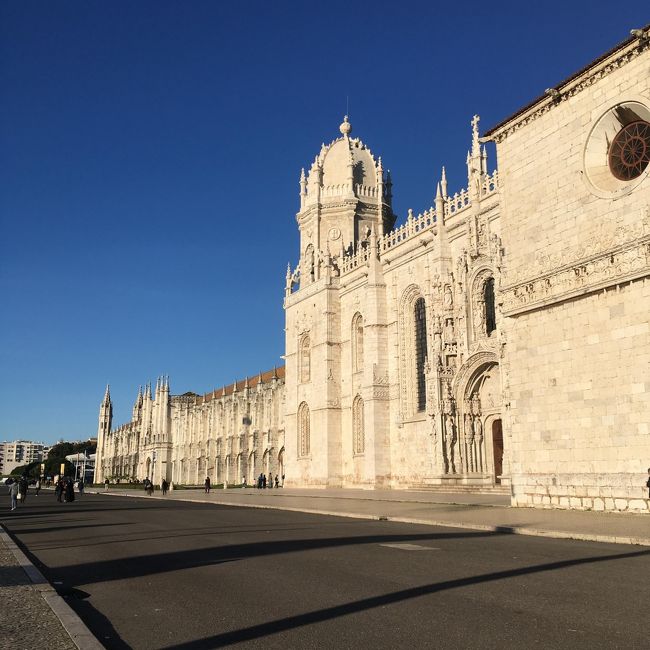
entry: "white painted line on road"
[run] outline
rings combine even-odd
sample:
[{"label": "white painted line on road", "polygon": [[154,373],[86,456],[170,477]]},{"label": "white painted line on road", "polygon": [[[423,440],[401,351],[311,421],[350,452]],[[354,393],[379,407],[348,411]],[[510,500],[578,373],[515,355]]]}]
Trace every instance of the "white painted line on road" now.
[{"label": "white painted line on road", "polygon": [[438,551],[442,549],[435,547],[429,547],[415,544],[405,543],[385,543],[383,544],[379,544],[379,546],[398,549],[402,550],[413,551]]}]

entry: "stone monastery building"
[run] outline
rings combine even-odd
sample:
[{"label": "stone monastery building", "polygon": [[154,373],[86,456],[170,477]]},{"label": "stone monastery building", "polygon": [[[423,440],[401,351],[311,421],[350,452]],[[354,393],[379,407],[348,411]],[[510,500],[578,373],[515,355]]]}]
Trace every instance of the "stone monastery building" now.
[{"label": "stone monastery building", "polygon": [[[131,422],[112,430],[112,407],[108,388],[100,409],[96,479],[136,477],[198,485],[208,475],[214,483],[252,483],[260,473],[284,475],[286,487],[425,488],[467,486],[509,491],[513,505],[649,512],[645,483],[650,456],[650,30],[645,28],[480,137],[478,116],[472,120],[467,189],[450,192],[443,169],[433,204],[395,229],[391,177],[344,118],[338,138],[320,149],[307,173],[301,173],[297,224],[300,234],[299,265],[288,269],[285,282],[286,366],[205,394],[171,395],[167,377],[138,394]],[[497,143],[498,171],[490,171],[483,145],[487,140]]]}]

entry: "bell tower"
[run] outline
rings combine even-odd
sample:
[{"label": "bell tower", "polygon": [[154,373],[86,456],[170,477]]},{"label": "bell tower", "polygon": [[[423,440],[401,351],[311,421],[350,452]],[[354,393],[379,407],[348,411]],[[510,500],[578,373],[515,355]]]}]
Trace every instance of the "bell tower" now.
[{"label": "bell tower", "polygon": [[[346,115],[339,128],[341,136],[327,145],[323,144],[306,174],[303,168],[300,177],[300,209],[296,216],[300,237],[299,263],[293,272],[288,267],[285,291],[286,342],[285,347],[285,466],[287,486],[342,486],[346,479],[349,446],[345,442],[345,432],[350,420],[349,387],[342,379],[348,363],[350,304],[350,289],[342,283],[341,274],[354,256],[377,248],[379,238],[392,229],[396,218],[392,208],[392,186],[389,173],[384,171],[382,163],[359,138],[352,138],[352,127]],[[374,270],[365,276],[373,275],[373,285],[384,287]],[[368,310],[368,318],[374,324],[372,313]],[[368,341],[374,340],[369,332]]]},{"label": "bell tower", "polygon": [[99,411],[99,418],[97,438],[97,448],[96,453],[94,483],[99,483],[104,480],[103,471],[103,453],[105,446],[107,437],[111,430],[113,414],[112,404],[110,394],[110,388],[107,384],[104,397],[101,403]]}]

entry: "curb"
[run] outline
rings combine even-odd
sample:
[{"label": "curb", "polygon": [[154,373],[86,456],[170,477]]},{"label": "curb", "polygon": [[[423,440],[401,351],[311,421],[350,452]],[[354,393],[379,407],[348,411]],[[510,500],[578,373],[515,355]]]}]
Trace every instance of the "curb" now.
[{"label": "curb", "polygon": [[56,591],[16,544],[6,531],[0,524],[0,538],[5,544],[41,596],[59,620],[67,633],[79,650],[105,650],[104,646],[100,643],[74,611]]},{"label": "curb", "polygon": [[[643,538],[627,536],[617,536],[572,532],[568,532],[513,526],[459,523],[439,520],[426,520],[414,518],[355,513],[349,513],[302,507],[290,507],[279,504],[275,505],[243,503],[234,503],[227,501],[181,498],[175,500],[188,502],[236,507],[290,511],[321,515],[383,521],[464,529],[507,534],[522,535],[605,543],[646,546],[650,547],[650,538]],[[144,496],[129,494],[120,494],[112,493],[112,496],[119,496],[135,498],[145,498]],[[153,496],[146,499],[153,498],[163,500],[163,496]]]}]

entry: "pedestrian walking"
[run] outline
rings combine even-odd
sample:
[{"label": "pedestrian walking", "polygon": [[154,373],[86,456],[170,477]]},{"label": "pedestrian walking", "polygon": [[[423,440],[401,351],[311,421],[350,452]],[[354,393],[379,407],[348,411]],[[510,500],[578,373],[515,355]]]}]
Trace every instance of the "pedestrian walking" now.
[{"label": "pedestrian walking", "polygon": [[18,488],[18,484],[16,481],[12,481],[8,486],[10,499],[10,508],[12,511],[16,509],[18,504],[18,495],[19,493]]},{"label": "pedestrian walking", "polygon": [[57,501],[58,502],[62,502],[62,498],[64,486],[63,479],[59,478],[56,483],[55,488],[55,494]]},{"label": "pedestrian walking", "polygon": [[22,476],[19,481],[18,486],[18,490],[20,495],[19,500],[24,504],[26,500],[28,489],[28,481],[26,476]]},{"label": "pedestrian walking", "polygon": [[164,478],[161,483],[161,491],[163,496],[167,494],[168,488],[168,484],[166,480]]},{"label": "pedestrian walking", "polygon": [[72,502],[75,500],[74,489],[74,485],[72,479],[67,479],[65,483],[64,494],[64,498],[65,502]]},{"label": "pedestrian walking", "polygon": [[266,489],[267,485],[267,478],[265,474],[262,474],[262,489]]},{"label": "pedestrian walking", "polygon": [[107,491],[109,490],[109,485],[110,483],[108,478],[106,478],[104,482],[104,490]]},{"label": "pedestrian walking", "polygon": [[35,486],[35,495],[38,497],[41,486],[41,482],[39,477],[36,481]]},{"label": "pedestrian walking", "polygon": [[78,482],[78,490],[80,498],[83,494],[84,488],[84,479],[82,478],[80,478]]},{"label": "pedestrian walking", "polygon": [[278,489],[279,487],[279,478],[277,474],[276,473],[274,481],[275,483],[275,488]]},{"label": "pedestrian walking", "polygon": [[209,494],[210,492],[211,485],[210,478],[208,477],[206,477],[204,484],[205,493]]}]

